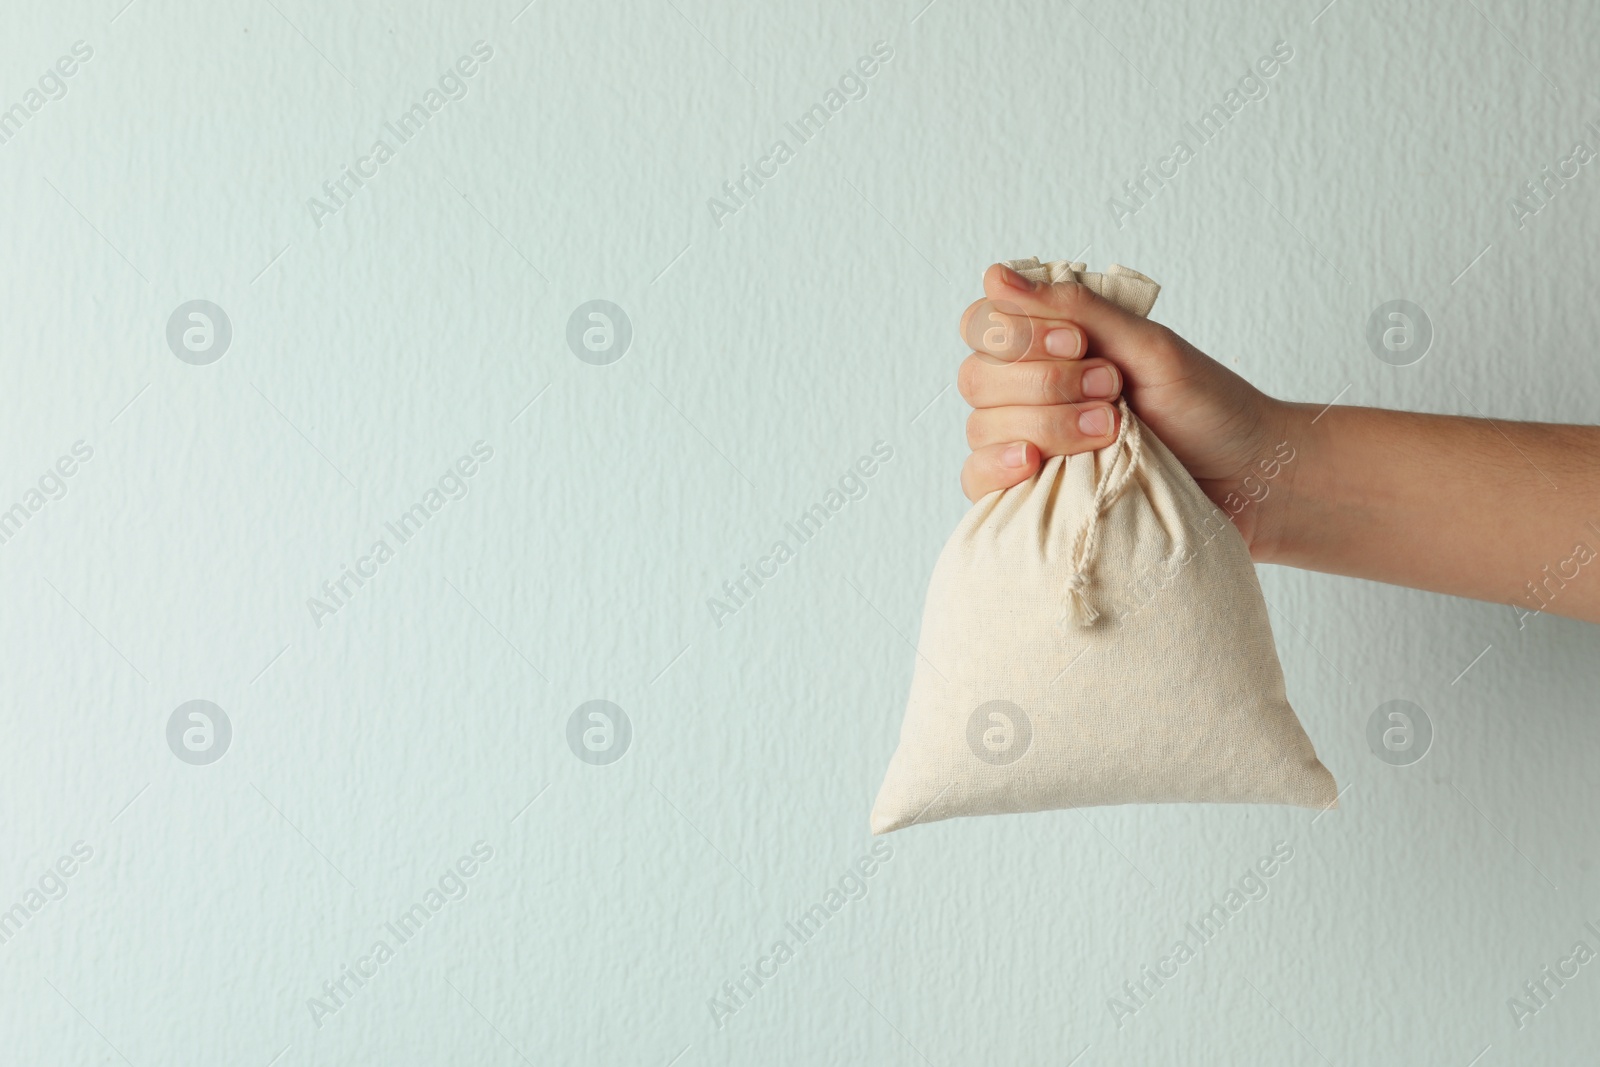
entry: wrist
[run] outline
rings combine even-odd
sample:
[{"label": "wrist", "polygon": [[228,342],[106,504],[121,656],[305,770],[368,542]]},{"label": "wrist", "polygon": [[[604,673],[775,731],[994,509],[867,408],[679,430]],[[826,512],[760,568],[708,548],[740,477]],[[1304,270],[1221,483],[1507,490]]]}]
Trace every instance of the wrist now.
[{"label": "wrist", "polygon": [[1247,528],[1241,529],[1255,562],[1275,563],[1294,555],[1300,536],[1295,521],[1305,509],[1300,505],[1322,449],[1320,415],[1323,410],[1314,405],[1289,402],[1266,397],[1261,454],[1254,471],[1241,482],[1240,493],[1251,502],[1248,509],[1254,511]]}]

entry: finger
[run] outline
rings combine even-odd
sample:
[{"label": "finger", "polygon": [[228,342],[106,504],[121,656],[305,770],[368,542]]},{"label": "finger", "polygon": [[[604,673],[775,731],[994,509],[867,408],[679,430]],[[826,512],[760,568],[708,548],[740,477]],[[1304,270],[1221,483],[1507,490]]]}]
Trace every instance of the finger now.
[{"label": "finger", "polygon": [[1025,441],[996,444],[974,452],[968,456],[961,473],[961,485],[964,493],[973,503],[994,491],[1011,487],[1031,477],[1038,468],[1042,459],[1037,448]]},{"label": "finger", "polygon": [[967,420],[968,447],[974,451],[997,444],[1023,440],[1034,444],[1044,456],[1071,455],[1100,448],[1110,443],[1116,434],[1118,413],[1115,406],[1101,402],[1048,406],[1007,406],[975,409]]},{"label": "finger", "polygon": [[1001,364],[1036,360],[1081,358],[1085,352],[1085,338],[1082,331],[1072,323],[1058,319],[1041,319],[1028,315],[1018,303],[1005,299],[996,300],[985,297],[973,302],[962,314],[960,332],[968,347],[992,363]]},{"label": "finger", "polygon": [[1127,311],[1078,282],[1034,283],[1002,264],[995,264],[984,273],[985,297],[1014,317],[1029,317],[1030,327],[1013,326],[1020,338],[1026,333],[1029,351],[1046,351],[1050,333],[1068,323],[1079,330],[1084,336],[1083,352],[1119,362],[1130,379],[1152,376],[1159,378],[1168,377],[1182,358],[1168,331],[1161,325]]},{"label": "finger", "polygon": [[1121,390],[1121,375],[1115,365],[1104,359],[1090,359],[1078,361],[1042,360],[997,365],[975,353],[963,362],[958,372],[958,389],[971,406],[983,408],[1016,405],[1044,405],[1077,404],[1087,400],[1115,401]]}]

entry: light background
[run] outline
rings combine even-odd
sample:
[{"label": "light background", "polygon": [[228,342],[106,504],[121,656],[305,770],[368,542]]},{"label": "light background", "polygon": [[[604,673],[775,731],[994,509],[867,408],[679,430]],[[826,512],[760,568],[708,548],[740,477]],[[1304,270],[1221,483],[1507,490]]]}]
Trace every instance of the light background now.
[{"label": "light background", "polygon": [[[1587,4],[1298,2],[745,5],[707,0],[453,4],[96,0],[9,11],[0,41],[0,108],[12,106],[80,39],[94,55],[0,150],[5,226],[0,508],[12,506],[80,439],[94,455],[0,550],[0,678],[4,678],[0,909],[20,901],[78,840],[94,854],[0,949],[0,1040],[14,1064],[1143,1064],[1560,1064],[1593,1056],[1600,964],[1590,964],[1520,1031],[1506,1001],[1600,922],[1593,811],[1600,659],[1592,626],[1355,581],[1262,567],[1292,702],[1344,792],[1341,811],[1157,806],[955,821],[902,832],[867,887],[720,1029],[707,1006],[868,851],[867,812],[897,735],[928,571],[964,506],[956,319],[994,259],[1031,255],[1129,264],[1165,286],[1154,315],[1277,396],[1550,421],[1594,421],[1597,162],[1519,229],[1510,198],[1592,133],[1599,9]],[[880,439],[895,457],[746,607],[717,627],[706,603]],[[1279,841],[1295,856],[1204,951],[1119,1028],[1106,1003]],[[317,226],[306,203],[480,39],[494,56],[347,206]],[[706,203],[880,40],[894,57],[742,210],[716,224]],[[1293,60],[1122,228],[1106,204],[1281,39]],[[481,439],[494,458],[335,615],[316,626],[306,604]],[[494,858],[335,1014],[315,1026],[308,1003],[480,839]],[[1371,310],[1399,297],[1423,306],[1437,333],[1427,357],[1407,368],[1381,363],[1364,340]],[[614,700],[634,725],[630,750],[609,767],[580,763],[565,741],[568,716],[590,699]],[[1368,717],[1393,698],[1425,708],[1436,736],[1422,762],[1392,768],[1367,747]],[[234,737],[219,763],[190,767],[166,746],[167,717],[192,698],[224,708]],[[634,339],[619,362],[593,367],[568,350],[567,317],[591,298],[624,308]],[[222,306],[234,332],[223,359],[194,367],[167,347],[168,316],[198,297]]]}]

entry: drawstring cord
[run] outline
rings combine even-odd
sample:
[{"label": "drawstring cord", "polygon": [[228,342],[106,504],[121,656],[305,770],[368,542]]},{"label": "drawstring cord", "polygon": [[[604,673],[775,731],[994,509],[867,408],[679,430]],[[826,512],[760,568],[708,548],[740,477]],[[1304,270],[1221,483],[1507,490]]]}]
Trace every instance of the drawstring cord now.
[{"label": "drawstring cord", "polygon": [[[1089,512],[1075,537],[1069,558],[1072,566],[1063,583],[1064,618],[1084,627],[1092,626],[1101,616],[1088,595],[1091,580],[1089,574],[1099,546],[1101,519],[1120,497],[1143,460],[1142,427],[1124,400],[1119,400],[1118,407],[1122,421],[1115,440],[1098,453],[1107,458],[1098,478]],[[1141,316],[1147,315],[1160,287],[1142,274],[1113,264],[1104,275],[1087,273],[1085,263],[1060,260],[1042,264],[1036,259],[1009,261],[1007,265],[1034,283],[1075,282],[1088,285],[1096,293]],[[1118,458],[1125,460],[1118,471]]]},{"label": "drawstring cord", "polygon": [[[1063,590],[1067,616],[1078,625],[1088,627],[1096,621],[1100,614],[1086,594],[1091,581],[1088,572],[1093,563],[1100,539],[1100,518],[1120,497],[1131,480],[1134,471],[1142,460],[1142,435],[1138,421],[1128,407],[1124,399],[1118,405],[1121,421],[1117,438],[1102,451],[1111,455],[1101,473],[1089,512],[1075,539],[1071,557],[1073,570],[1066,577]],[[1118,469],[1118,450],[1126,448],[1126,462]]]}]

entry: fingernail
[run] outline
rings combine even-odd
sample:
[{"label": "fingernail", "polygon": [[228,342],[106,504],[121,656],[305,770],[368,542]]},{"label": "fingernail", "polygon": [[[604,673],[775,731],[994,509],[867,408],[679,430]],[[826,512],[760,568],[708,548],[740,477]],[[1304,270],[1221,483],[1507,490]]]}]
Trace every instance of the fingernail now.
[{"label": "fingernail", "polygon": [[1081,334],[1076,329],[1066,328],[1059,328],[1046,332],[1044,339],[1044,346],[1047,353],[1055,357],[1071,359],[1078,358],[1081,353]]},{"label": "fingernail", "polygon": [[1078,424],[1081,432],[1090,437],[1098,437],[1106,435],[1110,428],[1110,416],[1109,409],[1103,408],[1096,408],[1082,412],[1079,417]]},{"label": "fingernail", "polygon": [[1030,292],[1035,288],[1035,284],[1008,266],[1001,264],[1002,280],[1010,287],[1026,292]]},{"label": "fingernail", "polygon": [[1013,469],[1024,468],[1027,464],[1028,447],[1026,443],[1014,443],[1007,448],[1002,455],[1002,462],[1005,467]]},{"label": "fingernail", "polygon": [[1117,387],[1116,376],[1108,367],[1097,367],[1089,370],[1083,375],[1081,385],[1085,397],[1102,398],[1109,398],[1115,394]]}]

